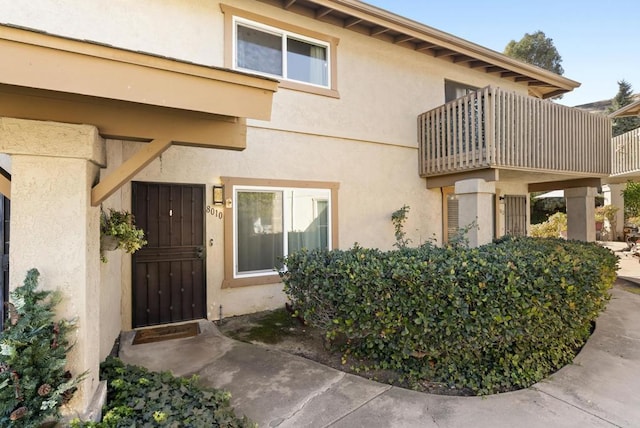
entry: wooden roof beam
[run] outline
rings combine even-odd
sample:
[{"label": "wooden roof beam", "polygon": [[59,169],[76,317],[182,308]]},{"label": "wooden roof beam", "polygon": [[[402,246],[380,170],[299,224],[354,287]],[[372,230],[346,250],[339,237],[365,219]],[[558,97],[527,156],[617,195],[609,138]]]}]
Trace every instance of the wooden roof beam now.
[{"label": "wooden roof beam", "polygon": [[469,64],[470,68],[478,68],[487,67],[491,64],[489,64],[483,61],[471,61]]},{"label": "wooden roof beam", "polygon": [[432,49],[437,47],[438,46],[431,43],[421,43],[416,46],[415,50],[418,51],[432,50]]},{"label": "wooden roof beam", "polygon": [[572,179],[568,180],[547,182],[529,183],[528,186],[528,192],[534,192],[545,191],[561,189],[567,189],[581,187],[598,187],[602,184],[600,178],[581,178],[579,179]]},{"label": "wooden roof beam", "polygon": [[501,72],[507,71],[503,68],[498,66],[489,66],[484,70],[488,73],[492,73]]},{"label": "wooden roof beam", "polygon": [[394,40],[394,44],[397,44],[407,42],[415,39],[414,38],[414,37],[402,34],[400,35],[395,37]]},{"label": "wooden roof beam", "polygon": [[557,90],[549,92],[543,94],[542,98],[545,99],[551,98],[560,95],[564,94],[568,91],[560,90]]},{"label": "wooden roof beam", "polygon": [[373,27],[370,31],[370,36],[374,37],[382,34],[390,30],[388,29],[390,28],[379,26],[375,26],[377,27]]},{"label": "wooden roof beam", "polygon": [[439,49],[435,51],[435,57],[446,57],[451,56],[458,55],[458,52],[453,51],[448,49]]},{"label": "wooden roof beam", "polygon": [[456,55],[458,56],[454,56],[453,61],[455,63],[461,64],[466,63],[468,63],[474,61],[474,58],[469,57],[465,55]]},{"label": "wooden roof beam", "polygon": [[[457,54],[472,57],[477,61],[473,67],[484,68],[491,66],[499,66],[505,71],[512,71],[541,80],[547,81],[555,88],[569,91],[579,86],[579,83],[566,78],[507,57],[500,53],[464,40],[454,36],[400,16],[366,4],[357,0],[306,0],[302,1],[290,0],[258,0],[268,4],[274,3],[293,7],[299,14],[308,16],[312,8],[325,7],[333,9],[330,22],[335,24],[336,16],[342,17],[337,24],[346,27],[352,27],[360,33],[379,36],[376,38],[389,42],[394,42],[394,37],[404,34],[413,36],[414,40],[410,44],[405,42],[403,46],[412,47],[420,46],[417,50],[433,55],[433,51],[438,49],[422,47],[422,43],[436,45],[443,49],[449,49],[457,52]],[[464,60],[464,64],[471,64],[475,62]],[[384,37],[380,37],[381,32],[387,32]]]},{"label": "wooden roof beam", "polygon": [[508,71],[507,72],[503,72],[501,73],[501,77],[516,77],[521,76],[521,74],[516,72]]},{"label": "wooden roof beam", "polygon": [[289,9],[296,1],[297,0],[285,0],[283,3],[283,8],[285,9]]},{"label": "wooden roof beam", "polygon": [[362,22],[363,20],[359,18],[355,17],[350,17],[346,19],[345,19],[343,24],[344,28],[349,28]]},{"label": "wooden roof beam", "polygon": [[529,95],[533,96],[540,99],[544,99],[544,93],[538,89],[534,87],[529,86],[528,89]]},{"label": "wooden roof beam", "polygon": [[532,81],[534,82],[529,82],[528,86],[545,87],[551,87],[553,86],[548,83],[539,81]]},{"label": "wooden roof beam", "polygon": [[326,7],[322,7],[324,8],[320,8],[316,11],[315,16],[316,19],[319,19],[329,14],[333,11],[333,9]]},{"label": "wooden roof beam", "polygon": [[531,77],[523,76],[519,76],[515,78],[516,83],[517,82],[532,82],[538,80],[536,79]]}]

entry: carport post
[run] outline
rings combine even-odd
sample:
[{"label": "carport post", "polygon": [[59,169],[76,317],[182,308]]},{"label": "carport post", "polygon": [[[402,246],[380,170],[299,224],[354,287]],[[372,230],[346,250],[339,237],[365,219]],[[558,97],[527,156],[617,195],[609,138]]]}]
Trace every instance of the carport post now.
[{"label": "carport post", "polygon": [[100,166],[105,163],[104,142],[94,126],[5,118],[0,118],[0,152],[11,155],[11,198],[10,286],[13,290],[22,283],[28,270],[36,267],[40,272],[40,284],[43,289],[61,290],[62,301],[57,308],[57,316],[77,319],[77,329],[69,341],[75,344],[68,357],[67,367],[74,375],[89,372],[69,405],[74,412],[85,412],[99,384],[100,292],[99,208],[91,206],[91,186],[97,178]]},{"label": "carport post", "polygon": [[591,242],[595,241],[595,200],[596,188],[590,187],[575,188],[565,189],[565,193],[567,212],[567,238],[570,239]]}]

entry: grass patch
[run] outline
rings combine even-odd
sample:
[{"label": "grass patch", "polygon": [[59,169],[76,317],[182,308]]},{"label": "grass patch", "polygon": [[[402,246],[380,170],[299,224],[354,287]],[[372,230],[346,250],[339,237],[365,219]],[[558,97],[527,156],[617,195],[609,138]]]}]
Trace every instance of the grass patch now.
[{"label": "grass patch", "polygon": [[[291,336],[291,329],[298,327],[300,322],[290,314],[285,308],[273,311],[265,312],[257,316],[245,327],[238,329],[229,331],[229,335],[234,339],[249,342],[255,341],[270,344],[278,343],[286,338]],[[224,320],[225,323],[230,321]]]}]

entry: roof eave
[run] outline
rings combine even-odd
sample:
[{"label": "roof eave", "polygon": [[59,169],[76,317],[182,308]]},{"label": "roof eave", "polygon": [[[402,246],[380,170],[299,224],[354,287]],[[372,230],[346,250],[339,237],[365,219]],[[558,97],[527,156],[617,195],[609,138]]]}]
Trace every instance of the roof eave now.
[{"label": "roof eave", "polygon": [[[334,12],[350,17],[353,23],[357,19],[381,27],[385,27],[412,38],[412,44],[417,41],[433,44],[436,49],[453,51],[455,55],[449,55],[446,57],[468,57],[483,64],[479,68],[484,68],[486,72],[499,73],[504,79],[503,72],[515,79],[514,73],[522,77],[522,84],[527,85],[531,95],[541,98],[548,98],[569,92],[580,86],[580,83],[536,66],[525,63],[458,37],[358,0],[304,0],[280,2],[271,0],[260,0],[267,3],[280,6],[285,9],[296,12],[296,4],[302,8],[306,5],[312,4],[318,7],[315,19],[329,22],[330,15]],[[346,24],[342,27],[354,29],[354,26]],[[491,67],[496,67],[497,71],[487,71]]]},{"label": "roof eave", "polygon": [[632,103],[617,110],[609,115],[609,118],[627,117],[632,116],[640,116],[640,100],[639,100]]}]

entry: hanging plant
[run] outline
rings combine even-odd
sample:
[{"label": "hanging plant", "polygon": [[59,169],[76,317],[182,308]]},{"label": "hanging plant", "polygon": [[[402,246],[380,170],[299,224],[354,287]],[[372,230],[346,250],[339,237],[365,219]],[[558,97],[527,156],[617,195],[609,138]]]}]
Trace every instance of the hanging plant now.
[{"label": "hanging plant", "polygon": [[[121,211],[110,209],[108,213],[102,211],[100,224],[101,230],[101,250],[123,249],[128,253],[133,253],[148,243],[144,238],[144,231],[136,227],[134,217],[129,211]],[[108,243],[112,240],[112,244]]]}]

